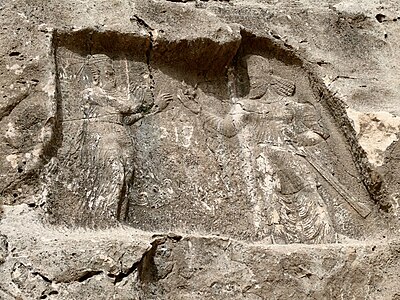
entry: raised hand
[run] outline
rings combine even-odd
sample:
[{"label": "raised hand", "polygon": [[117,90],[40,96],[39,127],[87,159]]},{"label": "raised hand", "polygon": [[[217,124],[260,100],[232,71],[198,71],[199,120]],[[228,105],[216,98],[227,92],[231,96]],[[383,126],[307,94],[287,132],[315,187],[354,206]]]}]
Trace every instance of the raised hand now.
[{"label": "raised hand", "polygon": [[179,90],[177,94],[178,99],[182,104],[185,107],[195,114],[199,114],[201,112],[202,108],[200,104],[195,100],[197,94],[195,89],[191,88],[187,88],[184,90]]},{"label": "raised hand", "polygon": [[154,105],[152,108],[152,113],[156,114],[164,110],[174,98],[170,93],[160,93],[156,98],[154,104]]},{"label": "raised hand", "polygon": [[129,98],[133,103],[133,112],[137,112],[139,110],[148,108],[152,106],[153,104],[153,97],[150,88],[146,86],[133,85],[130,89],[129,94]]}]

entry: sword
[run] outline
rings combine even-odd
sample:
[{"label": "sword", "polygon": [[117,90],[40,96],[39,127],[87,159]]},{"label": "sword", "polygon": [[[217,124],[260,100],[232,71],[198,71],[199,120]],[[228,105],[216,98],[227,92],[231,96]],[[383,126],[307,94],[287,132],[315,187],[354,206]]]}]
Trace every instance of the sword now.
[{"label": "sword", "polygon": [[302,149],[295,152],[298,155],[306,159],[309,164],[324,178],[326,182],[328,182],[349,205],[361,216],[365,218],[371,213],[371,209],[365,204],[360,202],[354,197],[349,193],[348,188],[344,187],[342,183],[341,183],[328,171],[320,164],[313,154],[308,149]]}]

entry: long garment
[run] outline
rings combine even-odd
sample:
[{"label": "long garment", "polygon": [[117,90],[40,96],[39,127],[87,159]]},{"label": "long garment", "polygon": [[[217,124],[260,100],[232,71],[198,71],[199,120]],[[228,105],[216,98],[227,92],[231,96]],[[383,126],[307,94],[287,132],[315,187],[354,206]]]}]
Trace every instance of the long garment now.
[{"label": "long garment", "polygon": [[[56,214],[55,219],[62,220],[68,225],[75,225],[93,227],[102,227],[115,224],[126,217],[128,206],[128,194],[132,184],[134,167],[133,166],[133,147],[129,127],[122,123],[125,100],[109,94],[99,87],[95,87],[82,91],[81,119],[63,119],[63,136],[62,143],[57,155],[58,160],[53,169],[52,191],[49,197],[53,199],[51,213]],[[64,218],[62,211],[71,211],[68,218]]]},{"label": "long garment", "polygon": [[301,140],[301,145],[312,145],[323,141],[324,130],[318,123],[319,118],[313,106],[296,102],[287,97],[279,97],[276,102],[267,102],[263,99],[242,99],[233,104],[229,113],[224,118],[204,111],[205,124],[229,138],[237,138],[242,155],[242,165],[247,192],[253,207],[254,230],[258,236],[265,237],[269,236],[273,243],[327,243],[335,241],[335,232],[325,202],[318,191],[318,181],[315,171],[305,159],[299,153]]}]

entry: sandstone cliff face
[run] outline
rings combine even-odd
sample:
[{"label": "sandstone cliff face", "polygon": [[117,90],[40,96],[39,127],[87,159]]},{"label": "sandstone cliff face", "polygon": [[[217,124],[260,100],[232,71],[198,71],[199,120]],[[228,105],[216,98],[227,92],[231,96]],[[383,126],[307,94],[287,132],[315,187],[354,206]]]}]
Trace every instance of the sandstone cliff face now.
[{"label": "sandstone cliff face", "polygon": [[197,1],[85,1],[39,5],[30,1],[0,1],[2,33],[1,37],[0,154],[0,188],[3,205],[0,223],[0,299],[400,299],[398,255],[399,176],[398,171],[398,112],[399,84],[398,55],[400,14],[394,2],[368,2],[359,5],[350,1]]}]

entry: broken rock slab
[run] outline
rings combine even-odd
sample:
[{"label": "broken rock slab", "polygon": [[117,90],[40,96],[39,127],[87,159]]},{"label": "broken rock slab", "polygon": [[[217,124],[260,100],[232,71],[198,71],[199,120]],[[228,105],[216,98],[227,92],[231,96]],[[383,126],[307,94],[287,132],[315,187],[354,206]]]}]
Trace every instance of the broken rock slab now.
[{"label": "broken rock slab", "polygon": [[[400,293],[398,286],[400,242],[383,238],[379,241],[360,242],[356,241],[323,245],[268,245],[261,243],[249,243],[222,236],[156,233],[141,232],[130,228],[120,228],[101,231],[86,230],[64,230],[40,224],[36,215],[25,206],[11,208],[6,206],[6,216],[0,224],[0,230],[8,239],[8,253],[0,265],[0,294],[3,299],[110,299],[291,299],[332,299],[338,298],[375,299],[396,299]],[[20,227],[23,218],[24,229]]]}]

